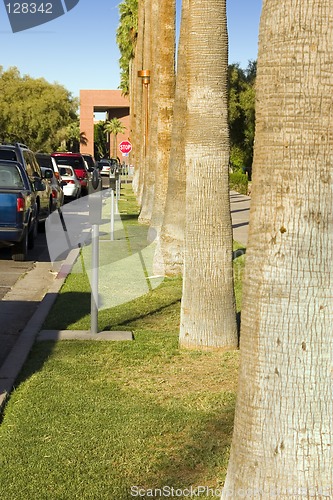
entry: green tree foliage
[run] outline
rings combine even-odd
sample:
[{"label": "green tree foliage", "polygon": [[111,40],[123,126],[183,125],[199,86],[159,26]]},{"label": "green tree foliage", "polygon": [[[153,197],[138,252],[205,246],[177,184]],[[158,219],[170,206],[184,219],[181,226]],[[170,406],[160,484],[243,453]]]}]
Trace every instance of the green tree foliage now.
[{"label": "green tree foliage", "polygon": [[238,64],[233,64],[229,66],[229,119],[231,150],[230,161],[233,169],[238,169],[242,167],[250,168],[252,166],[255,119],[255,89],[256,67],[256,61],[249,61],[247,69],[241,69]]},{"label": "green tree foliage", "polygon": [[21,76],[19,71],[15,66],[5,71],[0,66],[0,142],[25,142],[32,150],[48,152],[57,148],[59,144],[58,132],[77,118],[76,114],[78,102],[64,87],[57,83],[51,84],[42,78],[35,79],[27,75]]},{"label": "green tree foliage", "polygon": [[112,147],[113,157],[116,158],[117,156],[117,135],[120,133],[124,133],[126,129],[126,128],[118,118],[114,117],[110,121],[106,121],[104,125],[104,129],[106,133],[108,133],[113,136],[113,149]]},{"label": "green tree foliage", "polygon": [[103,121],[96,123],[94,125],[94,156],[96,160],[100,160],[99,159],[108,157],[109,155],[106,138],[105,130],[104,129],[105,123],[106,122]]},{"label": "green tree foliage", "polygon": [[134,57],[135,45],[137,36],[138,22],[138,0],[125,0],[119,4],[120,21],[116,35],[116,39],[120,52],[121,56],[119,60],[121,81],[120,88],[125,96],[129,94],[129,72],[130,62]]},{"label": "green tree foliage", "polygon": [[87,145],[87,139],[84,132],[80,132],[80,121],[78,117],[77,119],[69,124],[58,131],[57,136],[58,141],[59,145],[58,150],[60,151],[64,151],[79,152],[80,148],[80,144]]}]

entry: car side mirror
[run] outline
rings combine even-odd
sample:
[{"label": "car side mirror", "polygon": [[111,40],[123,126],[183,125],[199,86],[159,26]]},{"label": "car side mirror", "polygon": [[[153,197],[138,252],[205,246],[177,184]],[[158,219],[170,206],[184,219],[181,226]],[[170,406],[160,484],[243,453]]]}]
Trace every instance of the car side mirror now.
[{"label": "car side mirror", "polygon": [[48,168],[44,170],[44,175],[43,175],[45,179],[52,179],[53,175],[53,171],[50,169]]},{"label": "car side mirror", "polygon": [[39,177],[35,178],[33,183],[36,191],[42,191],[46,190],[46,186]]}]

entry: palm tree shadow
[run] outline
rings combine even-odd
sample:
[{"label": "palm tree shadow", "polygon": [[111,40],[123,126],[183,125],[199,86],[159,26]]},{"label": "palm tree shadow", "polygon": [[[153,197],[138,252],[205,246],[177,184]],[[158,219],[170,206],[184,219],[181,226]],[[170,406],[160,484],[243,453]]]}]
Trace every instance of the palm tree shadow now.
[{"label": "palm tree shadow", "polygon": [[[187,488],[191,485],[200,485],[208,470],[214,463],[218,469],[224,475],[226,471],[233,429],[235,405],[235,396],[230,396],[228,401],[224,403],[220,413],[213,415],[209,418],[205,417],[198,419],[196,424],[188,432],[183,445],[176,452],[172,450],[172,457],[163,457],[164,467],[159,468],[162,479],[159,483],[155,485],[156,479],[152,477],[147,481],[151,488],[162,489],[164,485],[169,485],[175,488]],[[214,482],[222,483],[224,477],[214,478]],[[178,448],[176,442],[174,447]]]}]

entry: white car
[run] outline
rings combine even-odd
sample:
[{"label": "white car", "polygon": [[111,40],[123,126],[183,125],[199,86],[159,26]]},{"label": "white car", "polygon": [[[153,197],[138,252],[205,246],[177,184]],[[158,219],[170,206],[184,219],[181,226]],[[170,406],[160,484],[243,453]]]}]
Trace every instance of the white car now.
[{"label": "white car", "polygon": [[59,171],[62,181],[61,183],[65,199],[78,199],[81,195],[81,184],[77,177],[73,168],[69,165],[58,165]]},{"label": "white car", "polygon": [[97,162],[97,167],[99,170],[101,175],[107,175],[114,174],[115,170],[119,168],[119,163],[117,159],[111,158],[110,160],[106,159],[102,159]]},{"label": "white car", "polygon": [[110,161],[106,159],[103,159],[99,161],[98,160],[97,165],[101,175],[109,175],[110,173],[111,167],[111,163]]}]

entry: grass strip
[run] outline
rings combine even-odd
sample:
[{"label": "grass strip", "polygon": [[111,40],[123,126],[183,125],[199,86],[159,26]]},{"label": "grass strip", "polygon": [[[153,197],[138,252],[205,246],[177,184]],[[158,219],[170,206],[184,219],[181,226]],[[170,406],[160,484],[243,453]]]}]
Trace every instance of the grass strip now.
[{"label": "grass strip", "polygon": [[[143,297],[100,313],[101,325],[109,328],[114,326],[134,330],[135,342],[93,342],[65,341],[60,343],[46,342],[35,345],[24,368],[15,390],[8,401],[0,428],[0,498],[7,500],[50,500],[93,499],[128,500],[140,490],[140,498],[152,498],[153,489],[173,488],[180,489],[201,486],[220,488],[225,476],[232,433],[239,352],[235,351],[224,353],[180,350],[178,346],[181,282],[180,277],[166,280],[158,287]],[[84,273],[70,275],[44,327],[59,328],[70,325],[85,329],[89,322],[89,306],[84,301],[89,292],[89,284]],[[81,310],[72,314],[72,308]],[[132,225],[135,218],[128,217]]]}]

